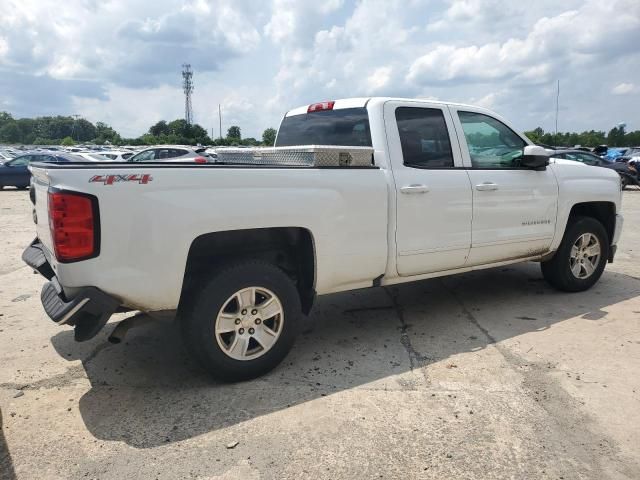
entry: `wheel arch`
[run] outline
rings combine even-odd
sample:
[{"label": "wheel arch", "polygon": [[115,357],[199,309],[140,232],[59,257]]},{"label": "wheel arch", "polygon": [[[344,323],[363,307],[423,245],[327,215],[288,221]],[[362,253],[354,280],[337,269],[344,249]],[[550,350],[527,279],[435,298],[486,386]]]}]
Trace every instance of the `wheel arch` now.
[{"label": "wheel arch", "polygon": [[609,243],[612,241],[615,229],[616,206],[614,202],[598,201],[593,202],[582,202],[573,205],[569,213],[568,224],[571,219],[580,216],[592,217],[599,221],[604,227],[608,236]]},{"label": "wheel arch", "polygon": [[307,315],[312,307],[315,296],[316,264],[315,244],[312,232],[304,227],[273,227],[267,228],[245,229],[206,233],[195,238],[189,249],[180,297],[179,310],[196,290],[201,280],[222,267],[236,261],[251,259],[267,261],[281,268],[294,282],[299,293],[303,312]]}]

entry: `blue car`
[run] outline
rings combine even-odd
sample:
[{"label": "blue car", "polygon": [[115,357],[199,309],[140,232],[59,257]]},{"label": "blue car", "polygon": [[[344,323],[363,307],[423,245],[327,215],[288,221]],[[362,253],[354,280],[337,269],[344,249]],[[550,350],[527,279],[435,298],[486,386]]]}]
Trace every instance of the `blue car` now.
[{"label": "blue car", "polygon": [[0,164],[0,189],[9,186],[13,186],[19,189],[27,189],[30,184],[31,174],[28,167],[31,162],[59,163],[76,162],[87,162],[83,158],[64,153],[52,152],[36,152],[24,154]]}]

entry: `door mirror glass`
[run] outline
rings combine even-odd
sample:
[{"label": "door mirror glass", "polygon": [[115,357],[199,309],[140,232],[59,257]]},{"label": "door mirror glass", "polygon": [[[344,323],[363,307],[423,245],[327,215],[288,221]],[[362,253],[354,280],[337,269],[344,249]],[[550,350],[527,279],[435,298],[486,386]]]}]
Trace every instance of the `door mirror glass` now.
[{"label": "door mirror glass", "polygon": [[549,164],[549,154],[543,147],[532,145],[526,145],[523,150],[523,154],[520,160],[520,163],[522,167],[530,168],[536,170],[545,170],[547,165]]}]

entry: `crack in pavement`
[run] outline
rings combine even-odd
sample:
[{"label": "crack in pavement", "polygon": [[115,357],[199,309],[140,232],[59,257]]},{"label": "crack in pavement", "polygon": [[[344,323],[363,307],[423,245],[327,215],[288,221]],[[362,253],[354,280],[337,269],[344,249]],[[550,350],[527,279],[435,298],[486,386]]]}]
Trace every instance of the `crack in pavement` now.
[{"label": "crack in pavement", "polygon": [[[414,348],[408,334],[408,326],[405,321],[404,316],[404,309],[398,300],[397,291],[395,291],[386,287],[382,287],[387,294],[392,302],[393,308],[400,323],[400,342],[403,346],[408,354],[411,372],[416,366],[420,367],[424,366],[425,362],[430,361],[431,358],[420,353]],[[426,372],[423,372],[425,379],[426,381]]]},{"label": "crack in pavement", "polygon": [[602,463],[605,459],[615,465],[615,471],[631,478],[640,478],[640,465],[634,460],[622,458],[619,447],[606,435],[598,431],[597,421],[581,410],[580,402],[563,387],[558,379],[550,375],[555,369],[555,365],[548,362],[542,363],[528,361],[505,346],[498,343],[496,339],[485,327],[481,325],[475,316],[467,307],[454,289],[441,280],[443,287],[455,300],[470,323],[474,325],[487,339],[488,345],[492,345],[503,358],[509,367],[522,377],[521,385],[525,393],[532,397],[554,423],[553,430],[543,424],[537,425],[537,433],[546,444],[555,443],[565,451],[570,450],[579,465],[589,466],[591,470],[590,475],[596,474],[595,478],[608,478],[611,465]]}]

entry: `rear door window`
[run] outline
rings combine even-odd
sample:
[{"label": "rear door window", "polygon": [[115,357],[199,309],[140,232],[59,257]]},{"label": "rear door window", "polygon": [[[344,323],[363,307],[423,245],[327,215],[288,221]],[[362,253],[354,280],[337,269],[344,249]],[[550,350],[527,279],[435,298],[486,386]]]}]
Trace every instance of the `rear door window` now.
[{"label": "rear door window", "polygon": [[187,150],[181,149],[170,149],[169,154],[170,156],[167,158],[174,158],[189,154],[189,152]]},{"label": "rear door window", "polygon": [[454,166],[453,156],[448,131],[443,113],[440,109],[414,107],[398,107],[396,111],[396,120],[399,132],[404,164],[409,167],[420,168],[450,168]]},{"label": "rear door window", "polygon": [[325,110],[285,117],[278,132],[275,146],[318,145],[357,146],[372,146],[368,114],[366,108],[346,108],[348,109]]}]

